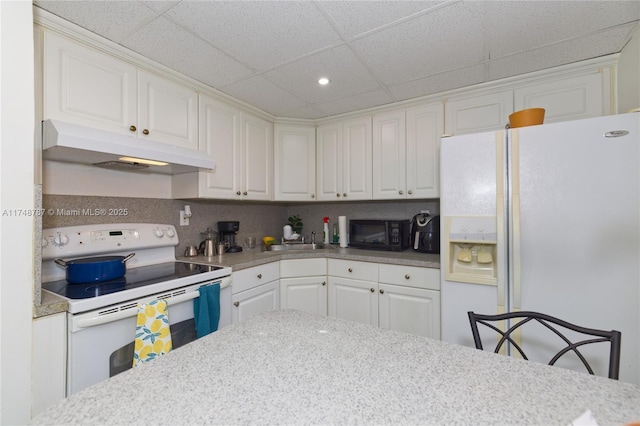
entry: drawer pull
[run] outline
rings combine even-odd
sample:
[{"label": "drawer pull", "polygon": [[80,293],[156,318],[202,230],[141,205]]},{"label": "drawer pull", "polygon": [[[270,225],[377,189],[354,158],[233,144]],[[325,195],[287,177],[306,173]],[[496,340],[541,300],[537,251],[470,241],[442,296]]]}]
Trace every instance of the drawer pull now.
[{"label": "drawer pull", "polygon": [[257,277],[258,279],[262,279],[262,274],[258,274]]},{"label": "drawer pull", "polygon": [[371,287],[370,292],[374,293],[376,291],[374,290],[376,289],[372,288]]},{"label": "drawer pull", "polygon": [[135,132],[137,129],[135,125],[131,125],[129,129],[130,131]]},{"label": "drawer pull", "polygon": [[410,278],[410,275],[408,274],[407,274],[403,277],[407,280],[411,279]]},{"label": "drawer pull", "polygon": [[323,280],[322,285],[325,286],[326,284],[325,280],[324,282]]},{"label": "drawer pull", "polygon": [[148,135],[149,134],[149,130],[148,129],[144,129],[143,132],[144,135]]},{"label": "drawer pull", "polygon": [[241,302],[237,301],[232,304],[236,307],[238,307],[240,303]]},{"label": "drawer pull", "polygon": [[382,289],[380,289],[379,292],[380,294],[384,294],[384,290]]},{"label": "drawer pull", "polygon": [[350,273],[353,272],[352,268],[348,268],[348,272]]}]

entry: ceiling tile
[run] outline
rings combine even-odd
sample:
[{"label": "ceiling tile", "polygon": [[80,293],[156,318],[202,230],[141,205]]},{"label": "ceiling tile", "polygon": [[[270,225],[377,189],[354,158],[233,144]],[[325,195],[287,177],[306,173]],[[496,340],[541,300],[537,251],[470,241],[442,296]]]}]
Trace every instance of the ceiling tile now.
[{"label": "ceiling tile", "polygon": [[324,116],[327,116],[350,112],[372,107],[383,105],[393,102],[393,100],[383,89],[370,92],[364,93],[342,99],[314,105],[315,108],[325,113]]},{"label": "ceiling tile", "polygon": [[252,71],[246,68],[218,50],[165,18],[157,18],[125,40],[123,45],[166,66],[190,76],[197,80],[214,87],[230,83],[244,77],[251,75]]},{"label": "ceiling tile", "polygon": [[341,38],[312,2],[270,1],[225,1],[199,2],[183,1],[167,12],[168,16],[190,29],[200,34],[211,43],[246,65],[258,71],[262,71],[331,45],[342,42]]},{"label": "ceiling tile", "polygon": [[[379,88],[379,84],[356,57],[347,46],[342,45],[276,68],[263,76],[280,87],[286,87],[289,92],[309,103],[316,103],[325,102],[373,90]],[[326,86],[320,86],[317,81],[321,77],[327,77],[332,81]]]},{"label": "ceiling tile", "polygon": [[437,93],[484,82],[486,73],[484,64],[480,64],[473,66],[455,70],[396,85],[389,86],[389,89],[397,101],[405,100]]},{"label": "ceiling tile", "polygon": [[489,76],[488,80],[492,80],[514,76],[534,71],[567,64],[590,58],[594,58],[608,54],[621,48],[634,28],[634,24],[629,24],[596,34],[540,48],[490,61],[489,66]]},{"label": "ceiling tile", "polygon": [[345,36],[351,38],[357,35],[391,23],[406,17],[434,7],[444,2],[441,1],[376,1],[372,2],[362,1],[318,1],[319,7],[324,8],[336,23]]},{"label": "ceiling tile", "polygon": [[489,51],[492,59],[589,34],[617,25],[640,19],[640,1],[606,1],[602,2],[590,1],[545,1],[542,10],[539,2],[531,1],[512,2],[490,2],[486,3],[487,13],[486,37]]},{"label": "ceiling tile", "polygon": [[151,19],[156,15],[155,11],[147,7],[143,3],[135,1],[100,1],[96,0],[88,1],[35,1],[34,4],[54,14],[58,15],[110,40],[118,41],[139,24]]},{"label": "ceiling tile", "polygon": [[396,84],[448,70],[476,64],[482,61],[484,57],[482,30],[482,9],[477,2],[453,4],[430,13],[353,41],[354,50],[368,63],[374,74],[386,84]]},{"label": "ceiling tile", "polygon": [[275,115],[279,115],[282,112],[296,109],[306,105],[306,103],[260,76],[254,76],[222,87],[220,88],[223,92],[263,110]]}]

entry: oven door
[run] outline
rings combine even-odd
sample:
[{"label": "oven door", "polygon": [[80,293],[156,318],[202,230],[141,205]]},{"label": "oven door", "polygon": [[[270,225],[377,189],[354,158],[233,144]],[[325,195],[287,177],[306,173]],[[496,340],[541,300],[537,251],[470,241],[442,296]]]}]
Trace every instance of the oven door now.
[{"label": "oven door", "polygon": [[137,303],[147,303],[158,298],[167,299],[173,350],[196,339],[193,308],[194,301],[199,295],[199,286],[217,283],[221,284],[220,299],[220,328],[231,324],[231,278],[227,277],[209,282],[196,284],[186,287],[146,297],[143,299],[79,314],[68,314],[68,343],[67,396],[79,391],[128,369],[132,367],[137,311]]}]

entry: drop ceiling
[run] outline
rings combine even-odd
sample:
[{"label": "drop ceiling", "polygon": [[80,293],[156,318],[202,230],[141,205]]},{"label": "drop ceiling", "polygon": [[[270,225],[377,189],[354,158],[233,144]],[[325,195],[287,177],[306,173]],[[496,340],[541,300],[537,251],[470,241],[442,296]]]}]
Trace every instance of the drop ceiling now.
[{"label": "drop ceiling", "polygon": [[[640,16],[640,1],[220,1],[93,1],[34,1],[35,5],[151,59],[278,117],[316,119],[418,97],[619,52],[628,41]],[[318,86],[318,79],[324,76],[332,80],[328,86]]]}]

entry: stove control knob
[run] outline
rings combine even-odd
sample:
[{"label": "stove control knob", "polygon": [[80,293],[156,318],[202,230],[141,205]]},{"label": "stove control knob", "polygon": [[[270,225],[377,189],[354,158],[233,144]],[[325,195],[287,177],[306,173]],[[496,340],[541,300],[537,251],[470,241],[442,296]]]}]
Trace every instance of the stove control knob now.
[{"label": "stove control knob", "polygon": [[163,230],[159,228],[155,228],[154,231],[154,235],[159,238],[162,238],[164,236],[164,232]]},{"label": "stove control knob", "polygon": [[172,238],[175,237],[175,232],[173,228],[168,228],[165,232],[168,238]]},{"label": "stove control knob", "polygon": [[56,246],[61,247],[67,245],[69,242],[69,238],[67,235],[63,235],[59,233],[58,233],[54,236],[53,240],[53,244]]}]

